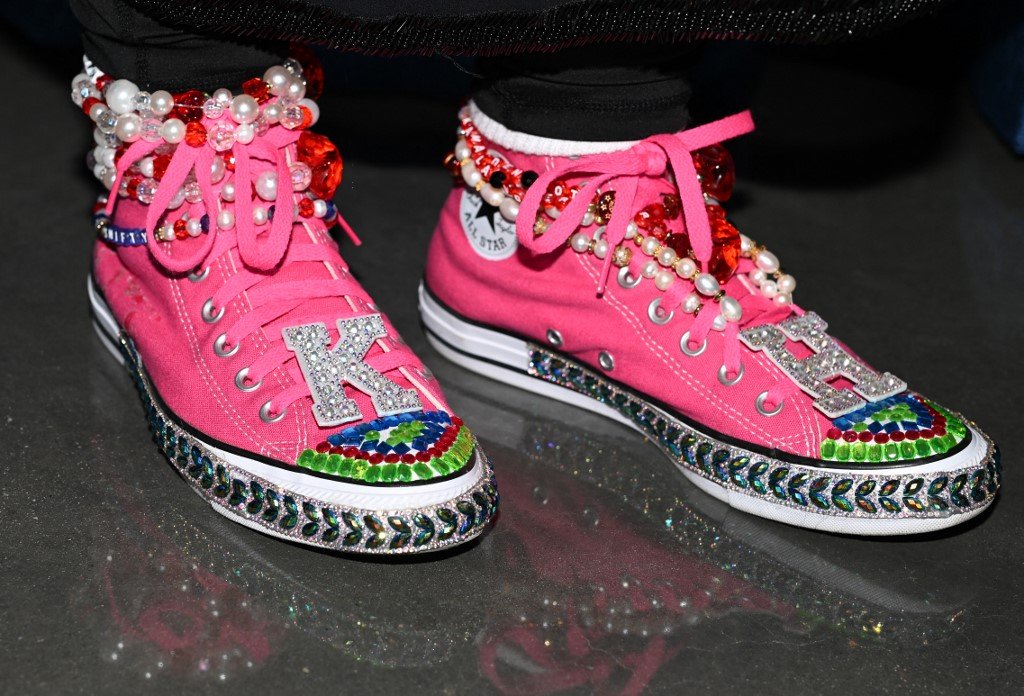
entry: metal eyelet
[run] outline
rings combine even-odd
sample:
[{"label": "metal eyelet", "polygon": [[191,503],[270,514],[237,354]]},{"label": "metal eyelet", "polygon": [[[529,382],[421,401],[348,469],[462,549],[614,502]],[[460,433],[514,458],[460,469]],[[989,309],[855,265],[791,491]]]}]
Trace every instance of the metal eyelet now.
[{"label": "metal eyelet", "polygon": [[244,367],[236,374],[234,382],[238,389],[243,392],[250,392],[254,391],[260,387],[262,383],[262,379],[247,385],[246,382],[250,367]]},{"label": "metal eyelet", "polygon": [[601,368],[606,371],[612,371],[616,365],[613,357],[608,351],[600,351],[598,358],[598,362]]},{"label": "metal eyelet", "polygon": [[661,297],[657,297],[651,302],[648,308],[648,316],[651,321],[658,325],[663,325],[668,323],[674,316],[674,310],[670,311],[666,314],[660,309],[661,301]]},{"label": "metal eyelet", "polygon": [[259,416],[265,423],[275,423],[284,418],[287,413],[287,408],[283,410],[278,414],[273,416],[270,415],[270,407],[273,400],[269,400],[264,403],[259,412]]},{"label": "metal eyelet", "polygon": [[201,315],[204,321],[209,324],[213,324],[219,321],[223,316],[226,308],[215,309],[212,297],[204,303],[201,311]]},{"label": "metal eyelet", "polygon": [[209,275],[210,271],[210,267],[208,266],[201,271],[188,274],[187,278],[192,282],[197,283],[202,281]]},{"label": "metal eyelet", "polygon": [[682,353],[690,357],[696,357],[702,354],[707,349],[707,338],[705,338],[698,348],[692,350],[689,346],[690,338],[690,332],[686,331],[682,336],[679,343],[679,346]]},{"label": "metal eyelet", "polygon": [[546,339],[548,343],[555,347],[561,347],[564,341],[562,335],[555,329],[551,328],[546,331]]},{"label": "metal eyelet", "polygon": [[213,345],[213,349],[215,354],[220,357],[228,357],[235,354],[238,350],[241,344],[236,344],[230,348],[226,348],[226,333],[223,333],[217,337]]},{"label": "metal eyelet", "polygon": [[755,402],[755,409],[762,415],[768,417],[775,416],[783,410],[784,403],[779,403],[775,409],[770,411],[765,409],[764,403],[768,394],[767,390],[758,395]]},{"label": "metal eyelet", "polygon": [[632,276],[627,265],[619,269],[617,276],[617,280],[620,286],[626,289],[631,289],[636,287],[642,281],[642,276]]},{"label": "metal eyelet", "polygon": [[735,376],[731,379],[729,379],[726,366],[723,363],[718,372],[718,379],[722,385],[729,387],[729,386],[733,386],[741,380],[744,374],[744,366],[741,364]]}]

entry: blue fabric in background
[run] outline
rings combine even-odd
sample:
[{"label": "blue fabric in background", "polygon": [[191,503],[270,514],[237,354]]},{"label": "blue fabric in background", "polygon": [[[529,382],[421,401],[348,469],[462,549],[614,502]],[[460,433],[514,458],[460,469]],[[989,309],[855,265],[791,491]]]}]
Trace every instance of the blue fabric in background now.
[{"label": "blue fabric in background", "polygon": [[980,7],[978,53],[971,71],[971,85],[979,109],[1000,136],[1015,153],[1024,155],[1024,2],[1000,2]]}]

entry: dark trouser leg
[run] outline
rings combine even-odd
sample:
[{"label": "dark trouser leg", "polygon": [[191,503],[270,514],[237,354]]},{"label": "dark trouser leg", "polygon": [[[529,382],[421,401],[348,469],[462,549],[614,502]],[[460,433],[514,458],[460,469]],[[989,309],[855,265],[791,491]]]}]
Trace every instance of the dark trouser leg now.
[{"label": "dark trouser leg", "polygon": [[478,78],[474,81],[473,98],[483,112],[512,130],[553,138],[577,140],[614,141],[640,139],[655,133],[682,131],[689,123],[688,105],[692,90],[689,74],[697,54],[696,45],[666,46],[631,44],[601,44],[552,53],[478,59]]},{"label": "dark trouser leg", "polygon": [[287,53],[285,44],[274,42],[248,42],[230,37],[192,34],[160,24],[139,12],[125,0],[71,0],[71,6],[81,25],[85,53],[100,69],[116,78],[129,79],[144,90],[164,89],[174,91],[195,88],[210,92],[220,87],[234,88],[249,78],[262,75],[266,68],[280,63]]}]

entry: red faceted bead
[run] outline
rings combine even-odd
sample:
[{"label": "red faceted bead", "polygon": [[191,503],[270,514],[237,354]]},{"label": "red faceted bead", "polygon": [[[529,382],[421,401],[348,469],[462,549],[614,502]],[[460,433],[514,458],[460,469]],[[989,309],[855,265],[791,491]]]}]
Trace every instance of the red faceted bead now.
[{"label": "red faceted bead", "polygon": [[890,434],[891,441],[896,442],[902,442],[906,437],[905,433],[901,431],[895,431]]},{"label": "red faceted bead", "polygon": [[843,433],[843,440],[850,442],[855,442],[858,438],[858,433],[851,431],[847,431]]},{"label": "red faceted bead", "polygon": [[158,180],[162,179],[171,160],[171,155],[167,154],[162,154],[154,157],[153,160],[153,166],[154,178]]},{"label": "red faceted bead", "polygon": [[665,210],[666,219],[674,219],[679,216],[681,209],[681,200],[679,196],[674,194],[663,194],[663,202]]},{"label": "red faceted bead", "polygon": [[101,103],[99,99],[90,96],[85,98],[82,104],[82,111],[88,116],[92,107],[92,106],[98,103]]},{"label": "red faceted bead", "polygon": [[671,233],[663,240],[663,244],[673,249],[679,258],[683,258],[689,256],[692,249],[688,236],[684,233]]},{"label": "red faceted bead", "polygon": [[398,463],[401,459],[401,455],[400,455],[393,453],[386,454],[384,459],[385,463]]},{"label": "red faceted bead", "polygon": [[835,427],[831,427],[826,433],[826,439],[837,440],[842,436],[842,431]]},{"label": "red faceted bead", "polygon": [[289,52],[302,66],[302,76],[306,82],[306,96],[315,100],[322,95],[324,87],[324,71],[318,58],[305,44],[293,44]]},{"label": "red faceted bead", "polygon": [[343,451],[344,456],[348,458],[354,458],[360,455],[361,451],[356,447],[350,446],[351,447],[346,447]]},{"label": "red faceted bead", "polygon": [[342,158],[336,146],[327,137],[308,131],[303,131],[297,143],[297,149],[298,159],[308,165],[312,171],[312,180],[309,188],[311,192],[319,198],[330,201],[342,180],[343,169]]},{"label": "red faceted bead", "polygon": [[203,117],[203,112],[202,107],[205,102],[207,97],[203,92],[194,89],[178,94],[174,95],[174,100],[175,106],[172,112],[173,115],[186,123],[190,123],[198,121]]},{"label": "red faceted bead", "polygon": [[[737,268],[741,251],[740,235],[737,229],[722,217],[713,217],[709,216],[709,222],[711,226],[713,245],[709,271],[720,283],[724,283],[730,278]],[[717,208],[717,206],[709,206],[709,208]]]},{"label": "red faceted bead", "polygon": [[406,464],[414,464],[416,461],[416,456],[410,453],[406,453],[401,456],[401,461]]},{"label": "red faceted bead", "polygon": [[[173,224],[173,228],[176,239],[182,240],[188,237],[187,222],[183,219],[178,219]],[[323,452],[327,449],[320,449],[321,446],[324,446],[328,443],[321,443],[317,445],[317,452]]]},{"label": "red faceted bead", "polygon": [[[327,453],[331,448],[330,443],[325,441],[317,444],[315,447],[316,452],[321,453]],[[175,224],[175,228],[177,228],[177,221]]]},{"label": "red faceted bead", "polygon": [[100,76],[96,79],[96,86],[102,93],[106,88],[113,80],[109,75],[104,74]]},{"label": "red faceted bead", "polygon": [[242,86],[244,93],[254,98],[257,102],[262,104],[271,97],[270,87],[262,78],[253,78],[244,82]]},{"label": "red faceted bead", "polygon": [[890,438],[888,434],[884,432],[881,432],[874,435],[874,441],[879,444],[884,444],[889,442]]},{"label": "red faceted bead", "polygon": [[299,214],[303,217],[309,218],[313,216],[314,212],[314,202],[308,198],[302,198],[298,204]]},{"label": "red faceted bead", "polygon": [[907,440],[913,441],[920,438],[920,432],[912,430],[906,433]]},{"label": "red faceted bead", "polygon": [[646,231],[652,236],[662,242],[668,235],[668,229],[663,222],[658,222],[651,225]]},{"label": "red faceted bead", "polygon": [[199,147],[205,144],[207,139],[207,132],[205,128],[201,123],[195,122],[190,122],[186,127],[185,142],[192,147]]},{"label": "red faceted bead", "polygon": [[137,198],[137,189],[141,181],[141,177],[132,177],[127,184],[127,193],[129,197],[133,199]]},{"label": "red faceted bead", "polygon": [[303,116],[302,122],[297,127],[298,129],[305,130],[309,128],[313,123],[313,115],[311,110],[306,106],[300,105],[300,110]]},{"label": "red faceted bead", "polygon": [[333,455],[342,455],[343,453],[343,448],[335,446],[333,446],[329,449],[329,453]]},{"label": "red faceted bead", "polygon": [[862,431],[859,435],[859,440],[862,442],[870,442],[873,438],[873,434],[869,431]]},{"label": "red faceted bead", "polygon": [[431,458],[429,452],[417,452],[415,456],[417,461],[422,462],[428,462]]},{"label": "red faceted bead", "polygon": [[735,181],[735,174],[733,160],[728,151],[722,145],[713,145],[696,151],[693,155],[694,165],[700,177],[703,191],[709,195],[721,201],[727,201],[731,196]]},{"label": "red faceted bead", "polygon": [[374,465],[379,464],[383,461],[384,458],[382,454],[375,452],[368,457],[369,463]]},{"label": "red faceted bead", "polygon": [[666,216],[665,206],[660,203],[655,203],[645,207],[635,215],[634,220],[635,224],[641,229],[648,230],[651,226],[664,220]]}]

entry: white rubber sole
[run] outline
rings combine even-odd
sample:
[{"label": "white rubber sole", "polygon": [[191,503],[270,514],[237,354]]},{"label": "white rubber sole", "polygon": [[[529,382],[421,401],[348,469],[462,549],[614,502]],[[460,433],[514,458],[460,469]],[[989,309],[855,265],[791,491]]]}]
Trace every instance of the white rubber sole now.
[{"label": "white rubber sole", "polygon": [[[202,450],[210,461],[218,463],[218,471],[239,473],[238,480],[256,481],[262,488],[279,492],[281,498],[311,501],[319,511],[329,510],[339,516],[348,511],[357,518],[355,524],[369,516],[386,520],[435,515],[442,509],[453,514],[457,530],[465,526],[465,519],[459,521],[458,505],[472,505],[474,523],[465,529],[465,533],[453,534],[437,543],[432,540],[419,545],[410,543],[394,550],[385,543],[368,548],[364,544],[341,547],[345,551],[387,553],[430,551],[467,541],[477,535],[494,511],[496,495],[483,490],[493,491],[493,473],[483,452],[477,446],[472,467],[464,473],[443,481],[406,486],[370,486],[330,480],[290,470],[245,457],[212,444],[193,431],[186,432],[175,422],[174,431]],[[115,359],[127,368],[137,370],[147,390],[155,391],[145,375],[139,356],[135,358],[137,365],[130,365],[120,347],[122,330],[90,277],[86,286],[94,318],[94,328],[102,343]],[[329,546],[296,535],[291,528],[283,529],[267,523],[264,517],[240,514],[246,506],[228,505],[190,480],[194,491],[202,497],[219,513],[235,522],[272,536],[317,546]],[[434,519],[423,523],[446,528],[448,520]],[[154,404],[162,418],[169,423],[174,419]],[[393,541],[393,530],[401,533],[399,528],[385,528],[387,539]],[[481,504],[479,498],[482,494],[488,505]]]},{"label": "white rubber sole", "polygon": [[[421,284],[419,290],[419,310],[429,343],[447,359],[473,372],[518,388],[590,411],[624,424],[651,439],[651,435],[614,408],[586,395],[531,374],[531,353],[540,347],[516,337],[464,320],[447,309]],[[701,490],[735,508],[754,515],[792,525],[826,532],[870,536],[884,536],[927,533],[961,524],[983,512],[995,496],[988,497],[985,504],[949,514],[917,517],[892,515],[824,514],[806,506],[787,505],[752,495],[738,487],[726,485],[685,465],[669,455],[683,475]],[[827,467],[815,468],[821,475],[876,474],[887,477],[935,475],[939,472],[958,471],[980,466],[992,455],[992,445],[980,431],[971,426],[973,436],[970,445],[954,455],[919,467],[903,466],[883,469],[851,471]],[[689,423],[684,427],[705,439],[737,452],[735,447],[719,441]],[[646,401],[644,406],[669,422],[680,423],[677,417]]]}]

